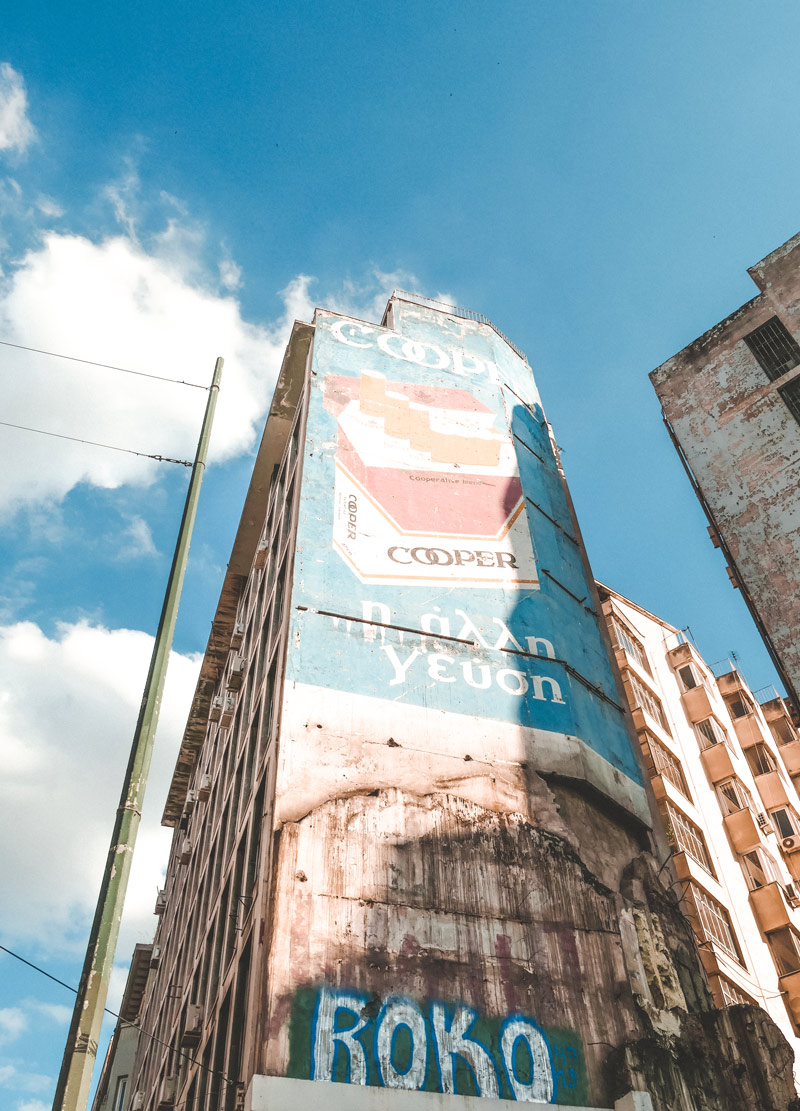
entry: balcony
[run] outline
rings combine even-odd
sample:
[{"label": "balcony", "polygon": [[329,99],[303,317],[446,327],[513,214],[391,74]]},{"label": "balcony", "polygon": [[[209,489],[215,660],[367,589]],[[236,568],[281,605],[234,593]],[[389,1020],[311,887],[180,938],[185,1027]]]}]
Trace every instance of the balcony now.
[{"label": "balcony", "polygon": [[687,717],[693,724],[705,719],[712,715],[714,710],[705,686],[699,686],[681,694],[681,701]]},{"label": "balcony", "polygon": [[791,912],[784,896],[781,883],[773,882],[761,888],[751,891],[749,895],[749,901],[757,923],[763,934],[791,925],[793,921]]},{"label": "balcony", "polygon": [[[716,668],[712,666],[717,679],[717,684],[720,692],[723,696],[738,693],[744,691],[744,685],[740,675],[734,668],[719,675],[716,672]],[[725,663],[729,661],[721,661]]]},{"label": "balcony", "polygon": [[761,843],[759,827],[753,814],[747,807],[724,817],[723,823],[734,851],[740,855],[749,851]]},{"label": "balcony", "polygon": [[781,745],[778,751],[790,776],[800,775],[800,739],[787,744]]},{"label": "balcony", "polygon": [[705,771],[711,783],[715,784],[735,775],[736,771],[729,748],[725,743],[718,743],[700,752],[700,757]]},{"label": "balcony", "polygon": [[693,654],[691,646],[686,640],[672,649],[666,654],[671,666],[675,669],[693,660]]},{"label": "balcony", "polygon": [[800,969],[798,971],[779,977],[778,984],[779,988],[784,994],[784,1001],[790,1016],[795,1026],[800,1025]]},{"label": "balcony", "polygon": [[737,736],[743,748],[747,748],[765,741],[765,737],[760,725],[758,719],[754,713],[750,713],[740,717],[733,719],[734,728]]},{"label": "balcony", "polygon": [[755,783],[765,808],[769,810],[790,804],[784,783],[777,771],[771,771],[764,774],[755,776]]}]

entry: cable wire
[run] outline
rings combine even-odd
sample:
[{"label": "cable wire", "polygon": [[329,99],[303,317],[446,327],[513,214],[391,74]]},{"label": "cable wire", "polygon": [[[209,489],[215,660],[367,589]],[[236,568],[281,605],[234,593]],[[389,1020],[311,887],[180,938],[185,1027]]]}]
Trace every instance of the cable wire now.
[{"label": "cable wire", "polygon": [[[62,981],[17,953],[0,944],[0,950],[6,953],[37,972],[77,995],[77,989]],[[131,1022],[107,1007],[104,1007],[104,1012],[118,1020],[126,1026],[137,1030],[143,1035],[159,1045],[172,1049],[172,1045],[140,1027],[135,1022]],[[205,1065],[199,1060],[179,1049],[175,1051],[178,1056],[186,1058],[191,1064],[197,1064],[201,1069],[218,1078],[227,1084],[237,1085],[242,1082],[232,1080],[220,1071]]]},{"label": "cable wire", "polygon": [[171,383],[184,385],[206,391],[210,388],[197,383],[174,379],[154,374],[88,360],[82,358],[31,347],[6,341],[0,340],[0,345],[85,364],[106,369],[110,369],[125,373]]},{"label": "cable wire", "polygon": [[151,459],[161,462],[171,463],[188,467],[193,467],[192,462],[163,456],[158,454],[145,453],[126,448],[88,440],[59,433],[48,431],[0,420],[0,425],[20,430],[24,430],[70,441],[131,454],[137,456]]}]

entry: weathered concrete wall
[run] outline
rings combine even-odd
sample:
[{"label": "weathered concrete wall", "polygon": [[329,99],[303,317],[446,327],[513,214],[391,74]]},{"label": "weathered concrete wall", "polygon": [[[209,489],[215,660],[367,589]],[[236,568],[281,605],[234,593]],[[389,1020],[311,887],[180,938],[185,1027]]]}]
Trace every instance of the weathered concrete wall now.
[{"label": "weathered concrete wall", "polygon": [[[274,865],[267,970],[256,1073],[525,1101],[608,1106],[631,1088],[656,1087],[658,1111],[752,1107],[738,1089],[713,1080],[707,1102],[687,1102],[633,1051],[651,1042],[669,1055],[683,1044],[688,1016],[710,1013],[711,1002],[689,926],[680,913],[669,870],[650,853],[646,794],[574,521],[528,367],[484,327],[407,305],[394,305],[392,332],[318,313],[276,784]],[[761,1077],[765,1111],[785,1107],[792,1085],[790,1066]],[[496,452],[475,458],[461,441],[475,421]],[[378,440],[391,425],[390,439],[406,440],[405,456]]]},{"label": "weathered concrete wall", "polygon": [[742,338],[776,314],[795,339],[800,338],[800,237],[796,237],[749,271],[763,292],[653,372],[651,377],[664,411],[735,565],[751,604],[755,608],[796,698],[800,693],[800,429],[778,390],[799,376],[797,366],[771,383]]}]

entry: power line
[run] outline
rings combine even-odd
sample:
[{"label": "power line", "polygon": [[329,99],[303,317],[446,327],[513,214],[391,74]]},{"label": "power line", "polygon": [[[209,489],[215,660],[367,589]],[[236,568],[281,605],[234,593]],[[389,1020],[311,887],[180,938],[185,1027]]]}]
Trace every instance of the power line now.
[{"label": "power line", "polygon": [[[17,953],[0,944],[0,950],[6,953],[37,972],[77,995],[77,989],[62,981]],[[170,1043],[166,1042],[115,1012],[105,1007],[104,1012],[118,1020],[125,1025],[138,1030],[143,1035],[156,1043],[169,1049],[173,1048]],[[186,1058],[190,1063],[199,1065],[202,1070],[221,1079],[224,1083],[236,1085],[239,1081],[233,1081],[220,1071],[205,1065],[201,1061],[178,1049],[175,1051],[178,1056]]]},{"label": "power line", "polygon": [[62,434],[4,421],[0,421],[0,425],[20,430],[24,430],[55,438],[59,438],[83,444],[131,454],[137,456],[152,459],[157,461],[192,467],[192,462],[163,456],[158,454],[145,453],[126,448],[88,440]]},{"label": "power line", "polygon": [[209,387],[196,383],[171,378],[150,373],[98,362],[14,343],[0,340],[0,345],[36,353],[93,366],[166,382],[183,385],[207,391]]}]

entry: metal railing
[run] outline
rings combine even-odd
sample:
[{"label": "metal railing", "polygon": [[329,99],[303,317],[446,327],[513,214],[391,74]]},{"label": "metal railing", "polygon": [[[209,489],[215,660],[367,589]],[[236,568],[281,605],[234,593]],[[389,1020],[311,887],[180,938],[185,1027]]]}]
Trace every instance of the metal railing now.
[{"label": "metal railing", "polygon": [[487,317],[483,314],[475,311],[448,304],[420,294],[399,289],[394,289],[392,297],[402,298],[423,306],[431,307],[439,311],[444,311],[461,319],[468,319],[488,326],[511,347],[514,352],[527,364],[528,362],[526,354]]},{"label": "metal railing", "polygon": [[754,697],[758,703],[762,705],[767,702],[777,699],[781,699],[782,697],[774,684],[768,684],[757,690],[752,692]]}]

